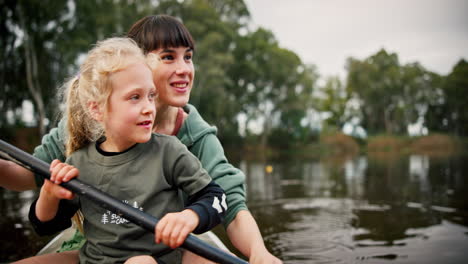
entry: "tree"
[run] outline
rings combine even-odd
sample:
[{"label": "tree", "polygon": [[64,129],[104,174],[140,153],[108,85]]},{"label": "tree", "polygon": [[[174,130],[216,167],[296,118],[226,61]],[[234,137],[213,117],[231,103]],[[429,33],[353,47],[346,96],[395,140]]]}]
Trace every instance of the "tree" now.
[{"label": "tree", "polygon": [[53,119],[57,116],[59,87],[66,77],[76,74],[78,57],[88,50],[95,41],[117,34],[122,35],[129,26],[144,13],[149,13],[150,1],[144,2],[131,2],[104,0],[96,2],[86,1],[54,1],[50,0],[40,1],[7,1],[0,5],[0,20],[2,57],[1,70],[1,87],[2,97],[0,101],[1,112],[0,121],[0,129],[4,130],[21,122],[21,111],[23,101],[28,100],[34,104],[34,116],[42,135],[46,130],[47,119],[53,125]]},{"label": "tree", "polygon": [[468,62],[462,59],[454,67],[451,73],[444,78],[439,79],[435,79],[440,84],[441,88],[438,94],[437,100],[433,100],[425,117],[426,124],[430,130],[441,132],[446,132],[461,136],[468,136],[468,107],[466,103],[466,98],[468,98]]},{"label": "tree", "polygon": [[360,102],[362,119],[362,126],[366,129],[368,133],[394,133],[398,134],[405,133],[408,125],[417,121],[419,117],[423,116],[427,109],[428,103],[437,91],[432,80],[434,75],[427,71],[419,64],[415,63],[404,65],[400,65],[397,54],[389,54],[383,49],[363,61],[350,58],[347,62],[348,75],[346,86],[347,91],[352,98],[356,98]]},{"label": "tree", "polygon": [[362,61],[352,59],[348,59],[347,66],[348,71],[347,88],[348,93],[352,94],[361,100],[362,104],[363,127],[370,133],[375,133],[383,130],[389,133],[394,132],[398,132],[394,126],[393,117],[398,106],[398,99],[401,92],[401,87],[399,81],[399,64],[397,55],[388,53],[384,50],[380,50],[378,53]]},{"label": "tree", "polygon": [[327,77],[325,85],[321,89],[322,94],[318,100],[317,99],[319,105],[318,107],[320,111],[327,113],[331,116],[327,117],[326,123],[335,127],[341,129],[344,125],[349,119],[346,112],[348,102],[350,98],[346,91],[346,90],[338,76]]},{"label": "tree", "polygon": [[[54,65],[49,60],[55,38],[53,30],[55,26],[61,23],[68,10],[66,3],[62,2],[54,4],[35,1],[28,2],[24,1],[6,1],[1,7],[2,19],[0,23],[2,28],[2,47],[3,51],[2,66],[2,72],[9,73],[2,76],[2,94],[7,95],[1,100],[2,114],[0,128],[4,128],[19,122],[21,115],[14,115],[13,118],[8,118],[9,113],[21,113],[21,107],[24,100],[28,99],[33,103],[40,133],[44,134],[46,115],[55,109],[54,94],[51,90],[51,73]],[[39,8],[44,5],[50,8]]]},{"label": "tree", "polygon": [[272,130],[279,127],[288,131],[301,131],[301,119],[305,118],[306,112],[310,105],[312,92],[315,82],[318,77],[312,68],[305,66],[294,52],[280,47],[273,34],[269,31],[259,27],[256,31],[238,37],[237,45],[233,52],[236,62],[229,71],[229,75],[233,80],[231,88],[240,107],[239,112],[246,116],[245,125],[254,120],[262,125],[262,131],[260,137],[260,144],[265,145]]}]

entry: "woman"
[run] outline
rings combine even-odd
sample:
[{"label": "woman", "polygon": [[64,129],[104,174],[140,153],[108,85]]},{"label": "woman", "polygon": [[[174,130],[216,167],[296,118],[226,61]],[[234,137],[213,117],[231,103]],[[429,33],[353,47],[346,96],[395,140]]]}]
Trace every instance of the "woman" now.
[{"label": "woman", "polygon": [[[155,123],[154,132],[163,134],[176,135],[201,162],[204,169],[206,169],[215,182],[223,188],[227,197],[228,209],[224,223],[229,239],[236,248],[249,259],[249,263],[280,263],[282,262],[267,251],[257,224],[247,208],[245,201],[244,174],[238,169],[229,164],[225,156],[224,151],[216,135],[216,128],[209,126],[201,117],[194,106],[188,104],[195,74],[192,59],[195,46],[191,35],[183,24],[173,17],[164,15],[146,17],[136,22],[128,32],[128,36],[136,41],[145,53],[152,53],[158,56],[162,62],[153,72],[154,82],[159,94],[156,104],[157,112]],[[43,137],[42,144],[33,151],[35,156],[49,163],[54,159],[64,160],[64,125],[66,121],[61,120],[58,127],[51,130],[49,134]],[[4,187],[16,190],[29,189],[35,187],[30,173],[12,164],[5,165],[5,176],[1,183]],[[206,263],[205,259],[188,252],[184,256],[184,263]],[[21,169],[22,181],[15,181],[11,175]],[[36,177],[38,186],[42,185],[41,177]],[[68,257],[73,254],[65,252]]]}]

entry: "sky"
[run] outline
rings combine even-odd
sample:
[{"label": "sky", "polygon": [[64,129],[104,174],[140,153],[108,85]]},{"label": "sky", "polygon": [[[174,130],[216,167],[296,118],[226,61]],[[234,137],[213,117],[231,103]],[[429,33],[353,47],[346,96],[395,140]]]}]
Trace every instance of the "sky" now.
[{"label": "sky", "polygon": [[316,65],[321,76],[339,75],[343,79],[346,75],[345,62],[348,57],[359,59],[367,58],[383,48],[388,52],[397,53],[401,64],[419,62],[428,70],[445,75],[451,72],[454,65],[462,58],[468,61],[468,0],[245,0],[250,11],[254,28],[260,26],[273,32],[279,43],[280,47],[294,51],[304,63]]}]

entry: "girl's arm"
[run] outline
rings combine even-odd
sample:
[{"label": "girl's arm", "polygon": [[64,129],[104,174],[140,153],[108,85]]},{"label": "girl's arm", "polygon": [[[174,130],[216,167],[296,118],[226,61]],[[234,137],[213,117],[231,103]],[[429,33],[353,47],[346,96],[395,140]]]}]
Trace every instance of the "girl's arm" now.
[{"label": "girl's arm", "polygon": [[214,181],[221,186],[226,195],[226,200],[228,207],[225,218],[224,223],[226,229],[236,217],[237,213],[243,210],[247,210],[245,184],[245,175],[242,171],[230,164],[225,156],[223,147],[215,134],[207,134],[196,142],[190,147],[190,151],[199,159],[203,167]]},{"label": "girl's arm", "polygon": [[200,234],[206,232],[210,230],[219,224],[223,221],[226,210],[227,210],[226,197],[221,187],[212,180],[208,185],[201,190],[194,194],[188,197],[188,201],[189,205],[185,208],[195,211],[199,218],[199,223],[195,230],[191,231],[196,234]]},{"label": "girl's arm", "polygon": [[184,241],[189,233],[193,232],[199,234],[210,230],[222,221],[226,208],[224,191],[216,183],[210,182],[207,186],[193,195],[189,196],[189,201],[190,205],[184,210],[178,213],[170,213],[165,215],[158,223],[155,230],[155,242],[158,243],[162,242],[172,248],[179,247]]},{"label": "girl's arm", "polygon": [[156,243],[163,242],[172,248],[180,246],[190,232],[195,231],[199,233],[207,231],[222,222],[226,209],[227,209],[224,192],[218,184],[214,183],[206,171],[202,167],[198,159],[191,153],[177,139],[168,137],[170,141],[163,150],[165,154],[165,167],[166,177],[172,186],[176,187],[186,193],[189,197],[190,205],[184,211],[177,213],[170,213],[164,216],[157,225],[155,231],[155,239]]},{"label": "girl's arm", "polygon": [[[72,192],[58,185],[63,182],[66,182],[73,178],[77,177],[79,173],[77,169],[70,165],[54,160],[51,164],[50,171],[51,169],[51,176],[50,181],[46,180],[42,186],[38,200],[31,206],[30,213],[30,218],[36,230],[39,234],[44,234],[49,233],[51,229],[57,231],[56,229],[62,230],[61,227],[70,225],[70,218],[78,208],[67,208],[66,203],[62,202],[62,199],[70,200],[74,198],[74,196]],[[61,228],[54,228],[58,225]]]}]

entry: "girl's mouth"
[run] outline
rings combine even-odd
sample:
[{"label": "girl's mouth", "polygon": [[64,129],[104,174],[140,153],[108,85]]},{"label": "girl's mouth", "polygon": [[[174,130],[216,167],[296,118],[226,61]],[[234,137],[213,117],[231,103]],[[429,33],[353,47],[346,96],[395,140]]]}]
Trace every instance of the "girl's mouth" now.
[{"label": "girl's mouth", "polygon": [[137,124],[139,126],[147,127],[151,128],[152,126],[152,122],[148,120],[146,121],[144,121]]}]

